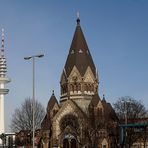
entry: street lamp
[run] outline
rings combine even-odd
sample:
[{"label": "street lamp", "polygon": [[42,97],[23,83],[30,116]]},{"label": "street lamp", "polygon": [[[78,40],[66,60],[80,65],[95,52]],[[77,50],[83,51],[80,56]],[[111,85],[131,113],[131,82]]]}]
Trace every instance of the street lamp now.
[{"label": "street lamp", "polygon": [[32,143],[33,141],[32,145],[33,143],[33,148],[35,147],[35,142],[34,144],[35,138],[35,58],[40,58],[44,56],[43,54],[38,54],[40,55],[34,55],[26,57],[24,57],[24,60],[31,60],[32,58],[32,64],[33,68],[32,66],[33,72],[32,70],[33,74],[32,72],[33,75],[32,80],[32,113],[33,113],[32,117],[33,123],[32,122],[33,126],[33,139]]},{"label": "street lamp", "polygon": [[126,144],[127,132],[126,130],[128,121],[128,116],[127,118],[128,111],[127,104],[130,103],[130,100],[122,100],[120,101],[124,103],[124,108],[125,122],[125,139],[124,143]]},{"label": "street lamp", "polygon": [[124,106],[124,111],[125,121],[125,125],[127,125],[128,121],[127,122],[128,119],[127,115],[128,113],[127,103],[128,105],[130,102],[130,100],[123,100],[120,102],[123,102]]}]

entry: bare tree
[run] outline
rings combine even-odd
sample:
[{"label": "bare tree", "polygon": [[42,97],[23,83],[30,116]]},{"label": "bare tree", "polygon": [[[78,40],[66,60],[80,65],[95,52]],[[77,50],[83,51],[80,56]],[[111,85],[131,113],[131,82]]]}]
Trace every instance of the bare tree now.
[{"label": "bare tree", "polygon": [[[136,122],[142,118],[148,117],[147,116],[147,114],[148,112],[145,107],[142,103],[141,101],[138,101],[128,96],[124,97],[122,97],[118,99],[116,103],[114,105],[114,109],[120,121],[120,123],[124,124],[125,123],[134,123],[136,120]],[[145,139],[145,135],[144,132],[136,132],[136,129],[132,127],[128,127],[127,129],[126,127],[126,135],[124,141],[123,140],[123,145],[125,144],[129,146],[130,146],[138,139],[143,137],[143,135]]]},{"label": "bare tree", "polygon": [[[28,98],[27,97],[23,103],[22,103],[20,107],[15,109],[14,114],[12,116],[11,124],[10,126],[12,131],[19,132],[17,131],[24,130],[31,130],[32,128],[32,123],[33,123],[32,121],[33,117],[32,119],[33,114],[32,109],[32,99]],[[35,129],[39,129],[43,118],[44,118],[45,114],[45,110],[41,103],[39,103],[36,99],[35,104]]]},{"label": "bare tree", "polygon": [[132,98],[133,97],[125,96],[127,97],[122,97],[118,99],[116,103],[114,105],[114,109],[119,119],[124,119],[125,117],[126,114],[127,119],[135,119],[142,118],[146,117],[148,112],[145,107],[142,103],[141,101],[138,101]]}]

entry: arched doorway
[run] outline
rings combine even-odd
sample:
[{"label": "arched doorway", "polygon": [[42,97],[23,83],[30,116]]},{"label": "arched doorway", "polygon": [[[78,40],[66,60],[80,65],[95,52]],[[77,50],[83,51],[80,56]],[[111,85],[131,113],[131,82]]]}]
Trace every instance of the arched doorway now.
[{"label": "arched doorway", "polygon": [[63,139],[63,148],[77,148],[77,142],[74,136],[70,134],[64,136],[66,137]]},{"label": "arched doorway", "polygon": [[69,148],[69,143],[68,139],[64,139],[63,142],[63,148]]},{"label": "arched doorway", "polygon": [[75,115],[71,114],[68,114],[66,115],[61,119],[60,124],[60,128],[62,132],[61,139],[61,144],[63,148],[78,148],[77,137],[77,132],[79,129],[79,124],[78,119]]},{"label": "arched doorway", "polygon": [[71,139],[71,148],[77,148],[77,143],[75,139]]}]

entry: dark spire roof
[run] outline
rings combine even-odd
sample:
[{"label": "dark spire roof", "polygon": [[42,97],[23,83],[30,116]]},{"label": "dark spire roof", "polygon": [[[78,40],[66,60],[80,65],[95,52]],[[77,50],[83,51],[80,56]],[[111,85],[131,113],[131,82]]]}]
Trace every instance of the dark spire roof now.
[{"label": "dark spire roof", "polygon": [[57,105],[58,103],[58,102],[54,94],[54,91],[53,91],[49,101],[48,103],[47,110],[52,110],[52,109],[56,103]]},{"label": "dark spire roof", "polygon": [[92,106],[96,107],[101,99],[100,98],[98,94],[98,93],[94,95],[93,95],[92,99],[90,103],[90,105],[94,105]]},{"label": "dark spire roof", "polygon": [[105,95],[106,94],[103,94],[103,98],[102,101],[106,102]]},{"label": "dark spire roof", "polygon": [[71,45],[68,56],[65,66],[65,70],[68,77],[71,72],[74,66],[76,66],[79,71],[82,77],[84,75],[88,66],[90,66],[91,69],[95,77],[96,75],[96,69],[93,61],[88,47],[80,25],[80,20],[78,16],[77,20],[77,24],[76,28]]},{"label": "dark spire roof", "polygon": [[116,120],[117,120],[117,116],[115,112],[110,103],[107,102],[105,98],[105,96],[103,93],[103,97],[102,101],[101,101],[104,108],[104,115],[107,120],[111,119]]}]

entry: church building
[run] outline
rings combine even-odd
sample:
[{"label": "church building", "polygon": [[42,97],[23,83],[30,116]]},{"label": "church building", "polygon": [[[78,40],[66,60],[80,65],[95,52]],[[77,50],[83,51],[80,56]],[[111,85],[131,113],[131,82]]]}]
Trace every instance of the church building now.
[{"label": "church building", "polygon": [[107,102],[104,95],[102,98],[99,95],[99,76],[89,49],[82,30],[79,17],[78,17],[76,21],[76,27],[72,41],[67,58],[64,68],[62,72],[60,80],[60,84],[61,92],[60,99],[57,99],[53,92],[50,98],[47,106],[46,115],[43,121],[41,126],[42,132],[42,141],[40,147],[49,148],[53,147],[62,148],[83,148],[81,147],[90,148],[115,148],[117,143],[117,128],[116,130],[118,120],[116,115],[110,103]]}]

